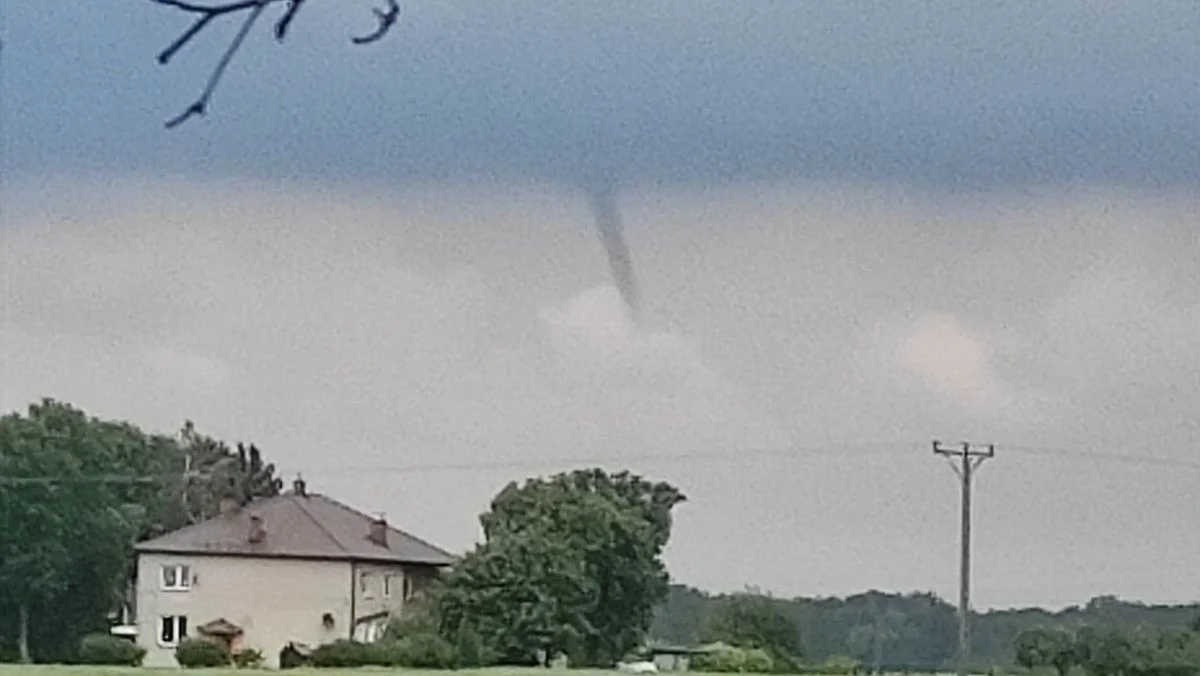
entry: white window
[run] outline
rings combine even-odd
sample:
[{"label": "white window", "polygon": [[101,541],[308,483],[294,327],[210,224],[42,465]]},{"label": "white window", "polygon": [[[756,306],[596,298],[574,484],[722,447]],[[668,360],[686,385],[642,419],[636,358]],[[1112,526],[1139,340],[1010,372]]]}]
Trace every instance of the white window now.
[{"label": "white window", "polygon": [[191,588],[191,574],[190,567],[186,565],[173,564],[171,565],[163,565],[161,569],[161,587],[164,590],[175,591],[185,591]]},{"label": "white window", "polygon": [[392,580],[393,576],[389,574],[385,574],[383,578],[383,589],[382,594],[384,598],[391,598],[391,592]]},{"label": "white window", "polygon": [[370,599],[374,597],[374,590],[370,582],[370,574],[365,572],[360,575],[360,593],[363,599]]},{"label": "white window", "polygon": [[178,615],[176,616],[163,616],[161,620],[159,638],[159,644],[162,646],[175,646],[183,639],[187,637],[188,623],[186,616]]},{"label": "white window", "polygon": [[355,628],[354,633],[354,640],[363,643],[373,643],[381,639],[384,635],[388,621],[387,617],[359,623]]}]

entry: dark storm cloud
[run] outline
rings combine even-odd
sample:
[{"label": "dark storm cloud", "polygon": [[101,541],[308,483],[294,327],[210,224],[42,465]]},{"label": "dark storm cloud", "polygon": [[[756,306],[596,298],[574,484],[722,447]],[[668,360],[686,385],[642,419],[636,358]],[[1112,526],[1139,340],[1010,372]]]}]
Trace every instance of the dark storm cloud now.
[{"label": "dark storm cloud", "polygon": [[1123,3],[745,2],[706,0],[612,1],[522,0],[411,2],[404,28],[374,48],[353,48],[347,39],[370,24],[369,3],[310,3],[295,25],[289,43],[276,46],[265,29],[253,38],[214,100],[210,116],[168,134],[160,124],[192,100],[233,26],[225,25],[163,69],[152,58],[188,21],[171,10],[129,0],[4,3],[3,165],[7,171],[110,170],[316,178],[435,181],[481,176],[551,181],[588,189],[597,166],[627,182],[718,182],[766,176],[882,180],[946,188],[1082,181],[1151,185],[1187,183],[1200,175],[1200,83],[1200,12],[1192,2]]}]

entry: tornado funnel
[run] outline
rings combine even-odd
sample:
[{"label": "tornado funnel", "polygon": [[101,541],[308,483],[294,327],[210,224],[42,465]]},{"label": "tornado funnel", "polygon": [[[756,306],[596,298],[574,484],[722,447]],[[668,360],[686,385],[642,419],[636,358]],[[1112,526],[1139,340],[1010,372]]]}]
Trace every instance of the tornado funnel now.
[{"label": "tornado funnel", "polygon": [[589,198],[599,235],[607,256],[614,282],[635,321],[639,318],[640,300],[634,273],[631,255],[625,239],[615,189],[610,186],[591,191]]}]

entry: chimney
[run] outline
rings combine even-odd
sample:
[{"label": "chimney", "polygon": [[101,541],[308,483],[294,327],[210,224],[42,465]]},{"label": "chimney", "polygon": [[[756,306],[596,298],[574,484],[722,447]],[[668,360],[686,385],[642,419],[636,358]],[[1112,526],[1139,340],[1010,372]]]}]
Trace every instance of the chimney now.
[{"label": "chimney", "polygon": [[371,521],[370,531],[368,536],[368,540],[377,545],[386,548],[388,547],[388,541],[387,537],[388,525],[385,517],[381,516]]},{"label": "chimney", "polygon": [[251,515],[249,522],[248,542],[255,544],[262,543],[265,539],[267,534],[261,518],[257,515]]},{"label": "chimney", "polygon": [[298,496],[303,497],[307,497],[306,484],[304,480],[299,476],[293,481],[293,493]]},{"label": "chimney", "polygon": [[219,499],[219,513],[223,516],[231,516],[237,513],[240,506],[238,501],[233,496],[225,496]]}]

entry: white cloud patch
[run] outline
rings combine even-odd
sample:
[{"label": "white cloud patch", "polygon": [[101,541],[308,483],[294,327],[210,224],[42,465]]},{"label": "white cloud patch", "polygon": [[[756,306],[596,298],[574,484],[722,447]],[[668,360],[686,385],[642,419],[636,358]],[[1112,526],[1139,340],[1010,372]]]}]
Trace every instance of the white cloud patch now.
[{"label": "white cloud patch", "polygon": [[898,365],[907,372],[917,377],[929,388],[938,394],[980,411],[1002,408],[1012,403],[1013,395],[1008,384],[1003,381],[995,367],[995,345],[986,337],[966,327],[954,315],[936,314],[923,317],[902,328],[899,334],[895,355]]},{"label": "white cloud patch", "polygon": [[994,335],[967,323],[956,315],[942,312],[933,312],[913,319],[884,322],[859,337],[855,371],[868,383],[894,396],[922,399],[934,407],[979,420],[995,421],[1021,403],[1021,398],[1033,393],[1023,392],[1003,376],[1000,366],[1005,355],[1013,352],[1015,336],[998,332]]}]

